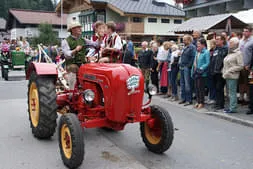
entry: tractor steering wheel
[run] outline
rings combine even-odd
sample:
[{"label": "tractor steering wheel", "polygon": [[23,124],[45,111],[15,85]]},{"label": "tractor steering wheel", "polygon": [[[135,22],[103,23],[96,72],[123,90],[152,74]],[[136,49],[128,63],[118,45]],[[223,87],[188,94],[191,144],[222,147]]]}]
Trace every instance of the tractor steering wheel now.
[{"label": "tractor steering wheel", "polygon": [[87,52],[85,57],[86,57],[88,62],[91,63],[98,63],[100,58],[100,49],[101,48],[90,45],[86,45],[85,47],[89,49]]}]

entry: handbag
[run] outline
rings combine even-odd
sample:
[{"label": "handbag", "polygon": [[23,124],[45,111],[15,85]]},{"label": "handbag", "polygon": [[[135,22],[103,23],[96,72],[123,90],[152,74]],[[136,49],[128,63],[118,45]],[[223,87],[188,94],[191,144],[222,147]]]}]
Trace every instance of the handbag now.
[{"label": "handbag", "polygon": [[[202,75],[207,71],[199,68],[197,68],[196,68],[193,74],[194,79],[195,78],[199,78],[203,76]],[[197,67],[197,62],[199,54],[198,54],[196,58],[194,68],[196,66]]]}]

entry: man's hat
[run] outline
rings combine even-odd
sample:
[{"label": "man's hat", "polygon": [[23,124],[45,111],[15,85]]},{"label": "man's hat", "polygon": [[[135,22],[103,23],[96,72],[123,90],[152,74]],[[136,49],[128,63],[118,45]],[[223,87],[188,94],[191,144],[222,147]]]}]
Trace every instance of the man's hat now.
[{"label": "man's hat", "polygon": [[74,20],[70,21],[67,25],[67,31],[70,32],[72,28],[78,27],[82,27],[82,26],[78,21]]}]

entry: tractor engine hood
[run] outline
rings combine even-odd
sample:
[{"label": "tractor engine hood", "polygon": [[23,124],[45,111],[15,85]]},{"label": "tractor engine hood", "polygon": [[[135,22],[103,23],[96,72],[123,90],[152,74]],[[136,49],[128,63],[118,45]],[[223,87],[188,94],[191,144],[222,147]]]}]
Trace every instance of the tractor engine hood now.
[{"label": "tractor engine hood", "polygon": [[144,91],[144,79],[142,74],[140,70],[136,68],[126,64],[105,64],[89,63],[91,64],[86,64],[80,67],[78,75],[80,80],[80,84],[84,87],[84,83],[90,82],[91,83],[95,83],[100,86],[103,92],[104,100],[104,104],[106,112],[107,119],[117,122],[124,123],[132,119],[133,121],[139,119],[142,106],[143,97]]}]

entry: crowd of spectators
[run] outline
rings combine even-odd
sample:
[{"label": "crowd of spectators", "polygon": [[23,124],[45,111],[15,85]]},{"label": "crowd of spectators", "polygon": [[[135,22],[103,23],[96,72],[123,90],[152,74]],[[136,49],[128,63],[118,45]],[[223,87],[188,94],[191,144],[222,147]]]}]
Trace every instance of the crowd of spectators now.
[{"label": "crowd of spectators", "polygon": [[[227,113],[236,113],[238,107],[237,102],[244,105],[249,104],[250,110],[245,114],[253,114],[253,87],[252,70],[253,62],[253,40],[251,36],[252,32],[252,27],[245,27],[241,35],[240,33],[232,33],[229,37],[225,31],[218,35],[214,32],[210,32],[207,37],[203,37],[200,32],[194,31],[192,35],[187,34],[183,36],[183,46],[172,41],[167,41],[163,42],[159,41],[152,41],[149,43],[145,41],[141,44],[142,49],[138,54],[138,64],[144,76],[145,82],[145,88],[147,88],[151,78],[151,83],[159,89],[159,95],[164,95],[163,98],[169,98],[170,101],[177,101],[185,106],[192,105],[195,98],[197,103],[193,106],[197,109],[201,109],[207,104],[213,104],[213,109],[218,110],[222,109]],[[229,101],[229,105],[225,108],[225,101],[226,97]],[[204,99],[206,95],[208,99]],[[177,91],[180,87],[180,92]]]}]

